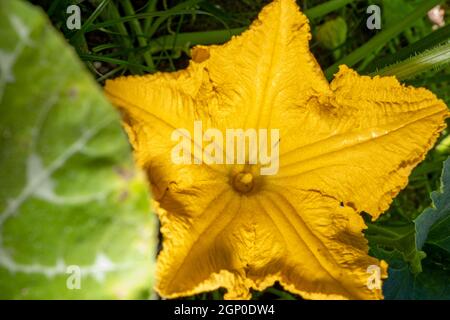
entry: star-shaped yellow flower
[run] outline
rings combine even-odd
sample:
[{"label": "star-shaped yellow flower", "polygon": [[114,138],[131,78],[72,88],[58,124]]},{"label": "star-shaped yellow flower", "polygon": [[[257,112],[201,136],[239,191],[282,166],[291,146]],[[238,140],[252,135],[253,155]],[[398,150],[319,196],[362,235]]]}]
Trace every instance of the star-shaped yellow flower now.
[{"label": "star-shaped yellow flower", "polygon": [[[402,86],[394,77],[362,77],[344,65],[329,85],[308,46],[311,36],[307,19],[299,10],[294,0],[276,0],[264,8],[249,30],[220,46],[200,46],[193,49],[191,63],[187,69],[173,73],[159,73],[145,76],[123,77],[107,82],[105,90],[112,102],[121,108],[126,128],[134,148],[137,162],[148,173],[162,226],[163,248],[158,258],[157,277],[157,291],[164,297],[175,298],[223,287],[227,289],[226,298],[250,298],[250,289],[262,290],[278,281],[285,289],[310,299],[325,298],[374,299],[382,297],[381,290],[368,286],[372,269],[379,267],[381,277],[385,276],[386,264],[368,255],[368,245],[362,233],[365,226],[360,214],[363,210],[375,219],[388,208],[393,198],[407,183],[410,172],[423,158],[445,126],[445,119],[449,114],[446,105],[425,89]],[[269,145],[272,151],[279,147],[279,169],[272,175],[261,175],[262,163],[250,164],[250,154],[245,155],[246,164],[236,164],[236,154],[225,164],[199,159],[207,143],[194,141],[195,126],[200,120],[204,130],[215,128],[225,135],[227,129],[279,129],[279,139]],[[172,139],[177,129],[190,138],[186,151],[193,164],[173,162],[173,151],[178,142]]]}]

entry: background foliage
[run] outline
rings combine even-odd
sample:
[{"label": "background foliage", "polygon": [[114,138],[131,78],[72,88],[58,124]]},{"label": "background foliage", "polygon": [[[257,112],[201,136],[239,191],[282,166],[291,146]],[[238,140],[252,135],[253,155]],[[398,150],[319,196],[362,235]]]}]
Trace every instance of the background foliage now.
[{"label": "background foliage", "polygon": [[[154,217],[149,215],[150,208],[145,180],[134,170],[127,141],[121,129],[118,117],[74,52],[53,29],[43,14],[19,1],[0,1],[0,56],[2,68],[0,98],[0,298],[30,299],[141,298],[149,297],[152,280],[156,238]],[[81,272],[80,288],[75,290],[76,282],[70,275],[77,275],[69,266],[79,267]]]},{"label": "background foliage", "polygon": [[[91,77],[101,84],[107,79],[121,75],[176,70],[186,66],[189,58],[189,48],[194,45],[222,43],[248,26],[268,0],[83,0],[29,0],[42,9],[91,72]],[[450,75],[449,60],[450,24],[435,30],[425,13],[439,3],[450,16],[449,2],[437,0],[300,0],[299,4],[310,19],[313,37],[310,47],[330,80],[339,64],[347,64],[363,74],[396,74],[407,84],[427,87],[450,105]],[[443,163],[450,153],[450,138],[447,130],[427,158],[413,173],[406,189],[395,199],[391,209],[374,224],[367,219],[368,228],[366,232],[372,255],[387,260],[390,265],[390,277],[385,283],[384,292],[387,299],[450,299],[450,228],[448,187],[444,190],[440,180]],[[60,64],[41,65],[29,55],[16,63],[25,83],[18,83],[8,89],[0,109],[1,132],[11,132],[7,139],[2,137],[0,210],[6,210],[6,201],[24,187],[26,179],[10,170],[26,170],[27,163],[17,163],[17,159],[28,159],[31,148],[28,144],[22,147],[18,139],[28,141],[40,109],[45,109],[45,99],[38,94],[44,92],[65,92],[59,86],[66,81],[86,88],[87,96],[100,100],[98,89],[90,89],[88,76],[81,72],[73,54]],[[81,155],[59,176],[62,192],[98,190],[109,190],[115,183],[117,168],[130,172],[129,151],[114,119],[113,124],[94,137],[89,153]],[[75,228],[82,227],[86,222],[104,219],[97,230],[116,240],[119,252],[122,245],[114,232],[124,223],[121,217],[136,224],[119,235],[129,238],[141,223],[152,223],[148,216],[142,182],[130,182],[121,182],[108,196],[108,207],[75,206],[66,213],[67,219],[61,218],[59,227],[64,229],[67,222]],[[55,150],[44,150],[48,154],[47,165],[58,152],[58,145],[64,150],[74,142],[73,134],[95,125],[97,119],[113,113],[102,100],[97,116],[72,110],[63,111],[46,122],[49,132],[44,144],[54,146]],[[23,220],[10,225],[10,245],[18,254],[26,252],[39,240],[25,224],[52,225],[48,232],[58,227],[46,211],[57,210],[32,204],[28,207],[30,218],[20,214]],[[11,274],[0,268],[0,279],[9,279],[0,283],[0,293],[7,297],[24,297],[13,288],[20,274]],[[382,30],[368,30],[366,9],[373,3],[382,8]],[[277,285],[262,292],[254,292],[253,299],[298,299]],[[82,30],[67,30],[67,6],[79,3],[82,19]],[[57,46],[53,50],[49,39],[48,48],[42,54],[51,59],[58,57],[63,50]],[[0,49],[12,49],[12,34],[0,35]],[[21,96],[28,96],[40,107],[31,114]],[[190,298],[197,299],[221,299],[221,290]],[[44,257],[53,263],[57,255],[44,253],[34,250],[30,258]],[[46,286],[33,278],[24,277],[20,285],[26,288],[28,281],[37,281],[36,287]],[[129,192],[131,199],[121,202],[115,198],[121,192]],[[69,253],[69,249],[61,247],[68,239],[62,238],[58,243],[59,253]],[[2,32],[8,28],[9,17],[2,17]],[[440,188],[443,194],[433,193],[434,209],[427,209],[433,204],[429,193]],[[44,289],[32,297],[52,297]],[[91,244],[97,246],[105,241],[93,236]],[[67,129],[65,122],[72,119],[73,129]],[[120,141],[112,148],[107,141]],[[98,297],[111,296],[100,291]],[[442,181],[449,179],[447,170]],[[106,180],[97,178],[104,173]],[[98,181],[109,181],[98,186]],[[80,246],[70,241],[76,249]],[[55,239],[48,245],[55,246]],[[75,105],[84,103],[76,100]],[[27,95],[22,93],[25,86]]]}]

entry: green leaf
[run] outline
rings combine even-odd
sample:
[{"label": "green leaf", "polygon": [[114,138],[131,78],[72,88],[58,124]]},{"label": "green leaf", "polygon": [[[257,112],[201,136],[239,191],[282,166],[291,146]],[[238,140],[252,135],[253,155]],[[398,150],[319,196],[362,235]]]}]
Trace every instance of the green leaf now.
[{"label": "green leaf", "polygon": [[[0,1],[0,299],[105,298],[147,298],[151,292],[156,239],[156,218],[150,214],[146,182],[134,168],[128,144],[120,126],[117,114],[105,99],[72,50],[57,33],[39,10],[22,1]],[[80,288],[76,288],[78,271],[81,271]]]},{"label": "green leaf", "polygon": [[416,238],[416,247],[422,249],[426,242],[439,247],[449,254],[450,254],[450,158],[448,158],[444,164],[443,172],[441,178],[441,190],[432,192],[431,197],[433,202],[432,207],[428,208],[415,220]]},{"label": "green leaf", "polygon": [[402,223],[392,221],[379,224],[368,224],[366,235],[369,241],[372,255],[385,260],[389,263],[389,276],[384,284],[383,291],[386,299],[450,299],[450,243],[449,239],[450,231],[450,157],[444,163],[441,179],[441,190],[431,192],[432,206],[426,209],[413,221]]},{"label": "green leaf", "polygon": [[427,300],[431,299],[436,300],[446,300],[450,299],[450,286],[449,282],[450,276],[450,272],[441,266],[443,265],[428,257],[423,262],[424,267],[423,272],[417,275],[412,274],[407,264],[401,258],[401,254],[397,251],[385,251],[381,249],[377,249],[373,252],[378,257],[388,261],[390,266],[388,271],[389,275],[387,280],[383,283],[383,292],[385,299],[392,300]]},{"label": "green leaf", "polygon": [[371,247],[374,248],[379,247],[391,250],[395,250],[402,256],[402,260],[409,263],[412,273],[417,274],[422,272],[422,260],[429,254],[424,249],[425,244],[431,244],[440,248],[450,254],[450,243],[449,239],[450,229],[450,157],[444,163],[441,179],[441,190],[432,193],[431,198],[433,202],[432,207],[426,209],[413,221],[389,221],[377,223],[368,223],[368,228],[365,233]]},{"label": "green leaf", "polygon": [[414,223],[406,223],[400,224],[389,222],[372,224],[367,222],[368,228],[365,232],[366,237],[369,241],[371,248],[378,247],[399,251],[397,252],[402,255],[402,260],[408,263],[413,273],[420,273],[422,270],[421,261],[426,257],[425,253],[416,247],[415,242]]}]

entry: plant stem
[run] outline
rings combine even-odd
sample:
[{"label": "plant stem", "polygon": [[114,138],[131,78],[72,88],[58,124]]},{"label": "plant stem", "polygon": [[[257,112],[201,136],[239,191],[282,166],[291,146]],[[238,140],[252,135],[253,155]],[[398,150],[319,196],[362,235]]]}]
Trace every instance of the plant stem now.
[{"label": "plant stem", "polygon": [[[161,16],[155,20],[152,24],[148,29],[145,35],[146,35],[148,39],[150,39],[158,29],[161,25],[166,20],[171,16],[169,15],[165,16]],[[187,8],[191,7],[204,0],[188,0],[184,2],[175,6],[170,9],[166,10],[167,13],[176,13],[176,11],[183,10]]]},{"label": "plant stem", "polygon": [[[149,0],[147,6],[145,13],[152,13],[156,12],[156,10],[157,0]],[[144,30],[144,34],[147,34],[148,31],[153,22],[154,17],[150,17],[145,20],[143,30]]]},{"label": "plant stem", "polygon": [[396,76],[399,80],[403,80],[412,78],[423,72],[433,69],[439,69],[446,65],[450,62],[450,40],[445,44],[434,48],[403,61],[387,67],[377,72],[372,73],[371,75],[392,76]]},{"label": "plant stem", "polygon": [[313,19],[321,17],[326,15],[331,12],[335,11],[348,4],[352,2],[359,1],[361,0],[332,0],[322,4],[318,5],[306,11],[305,12],[309,19]]},{"label": "plant stem", "polygon": [[190,46],[197,45],[205,45],[225,42],[231,38],[231,36],[239,34],[246,29],[242,28],[235,28],[237,29],[221,30],[202,32],[194,32],[182,33],[171,35],[162,36],[154,40],[150,41],[149,46],[151,54],[152,53],[173,49],[178,50],[182,50],[186,51]]},{"label": "plant stem", "polygon": [[450,25],[447,25],[437,30],[432,32],[424,38],[423,38],[408,46],[399,50],[394,54],[387,56],[381,57],[374,61],[372,65],[365,69],[365,73],[370,73],[400,61],[404,60],[417,53],[426,50],[444,42],[450,38]]},{"label": "plant stem", "polygon": [[[135,19],[130,21],[130,24],[133,31],[134,32],[138,42],[141,47],[146,47],[148,44],[147,40],[144,36],[139,20]],[[131,0],[122,0],[121,3],[126,14],[131,16],[136,14],[134,9],[130,1]],[[146,52],[143,52],[143,57],[146,63],[149,68],[155,69],[155,66],[153,61],[152,56],[148,51],[144,51]]]},{"label": "plant stem", "polygon": [[[117,38],[122,44],[123,48],[134,48],[129,35],[124,23],[118,22],[113,26],[119,36]],[[110,3],[106,11],[102,15],[104,18],[104,20],[113,19],[120,19],[120,14],[117,8],[114,3]],[[130,70],[133,73],[137,73],[141,71],[143,66],[139,66],[139,64],[134,53],[131,53],[128,57]]]},{"label": "plant stem", "polygon": [[153,70],[148,67],[135,63],[132,62],[119,59],[112,58],[104,56],[93,55],[85,54],[81,54],[80,57],[82,60],[93,61],[101,61],[113,64],[126,66],[138,68],[138,69],[143,71],[152,72]]},{"label": "plant stem", "polygon": [[86,31],[97,17],[100,15],[110,2],[110,0],[102,0],[97,6],[95,10],[83,24],[80,30],[78,30],[71,38],[70,40],[73,44],[79,37],[83,37],[86,32]]}]

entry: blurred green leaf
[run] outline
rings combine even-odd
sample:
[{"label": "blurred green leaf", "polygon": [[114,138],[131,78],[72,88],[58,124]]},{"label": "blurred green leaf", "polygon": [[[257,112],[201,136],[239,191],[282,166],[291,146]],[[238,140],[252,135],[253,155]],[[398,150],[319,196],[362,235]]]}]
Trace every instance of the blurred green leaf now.
[{"label": "blurred green leaf", "polygon": [[345,43],[347,38],[347,32],[348,28],[345,20],[341,17],[337,17],[336,19],[330,20],[326,22],[322,25],[318,27],[317,35],[316,36],[318,43],[323,47],[329,50],[334,50],[333,53],[335,60],[339,59],[341,55],[341,51],[337,48]]},{"label": "blurred green leaf", "polygon": [[[0,299],[28,299],[148,298],[152,285],[153,263],[156,247],[156,218],[150,214],[146,184],[141,174],[135,171],[126,139],[121,129],[117,114],[105,99],[94,81],[84,69],[73,51],[55,31],[41,12],[23,1],[0,1]],[[81,271],[80,289],[76,289],[77,270]]]}]

